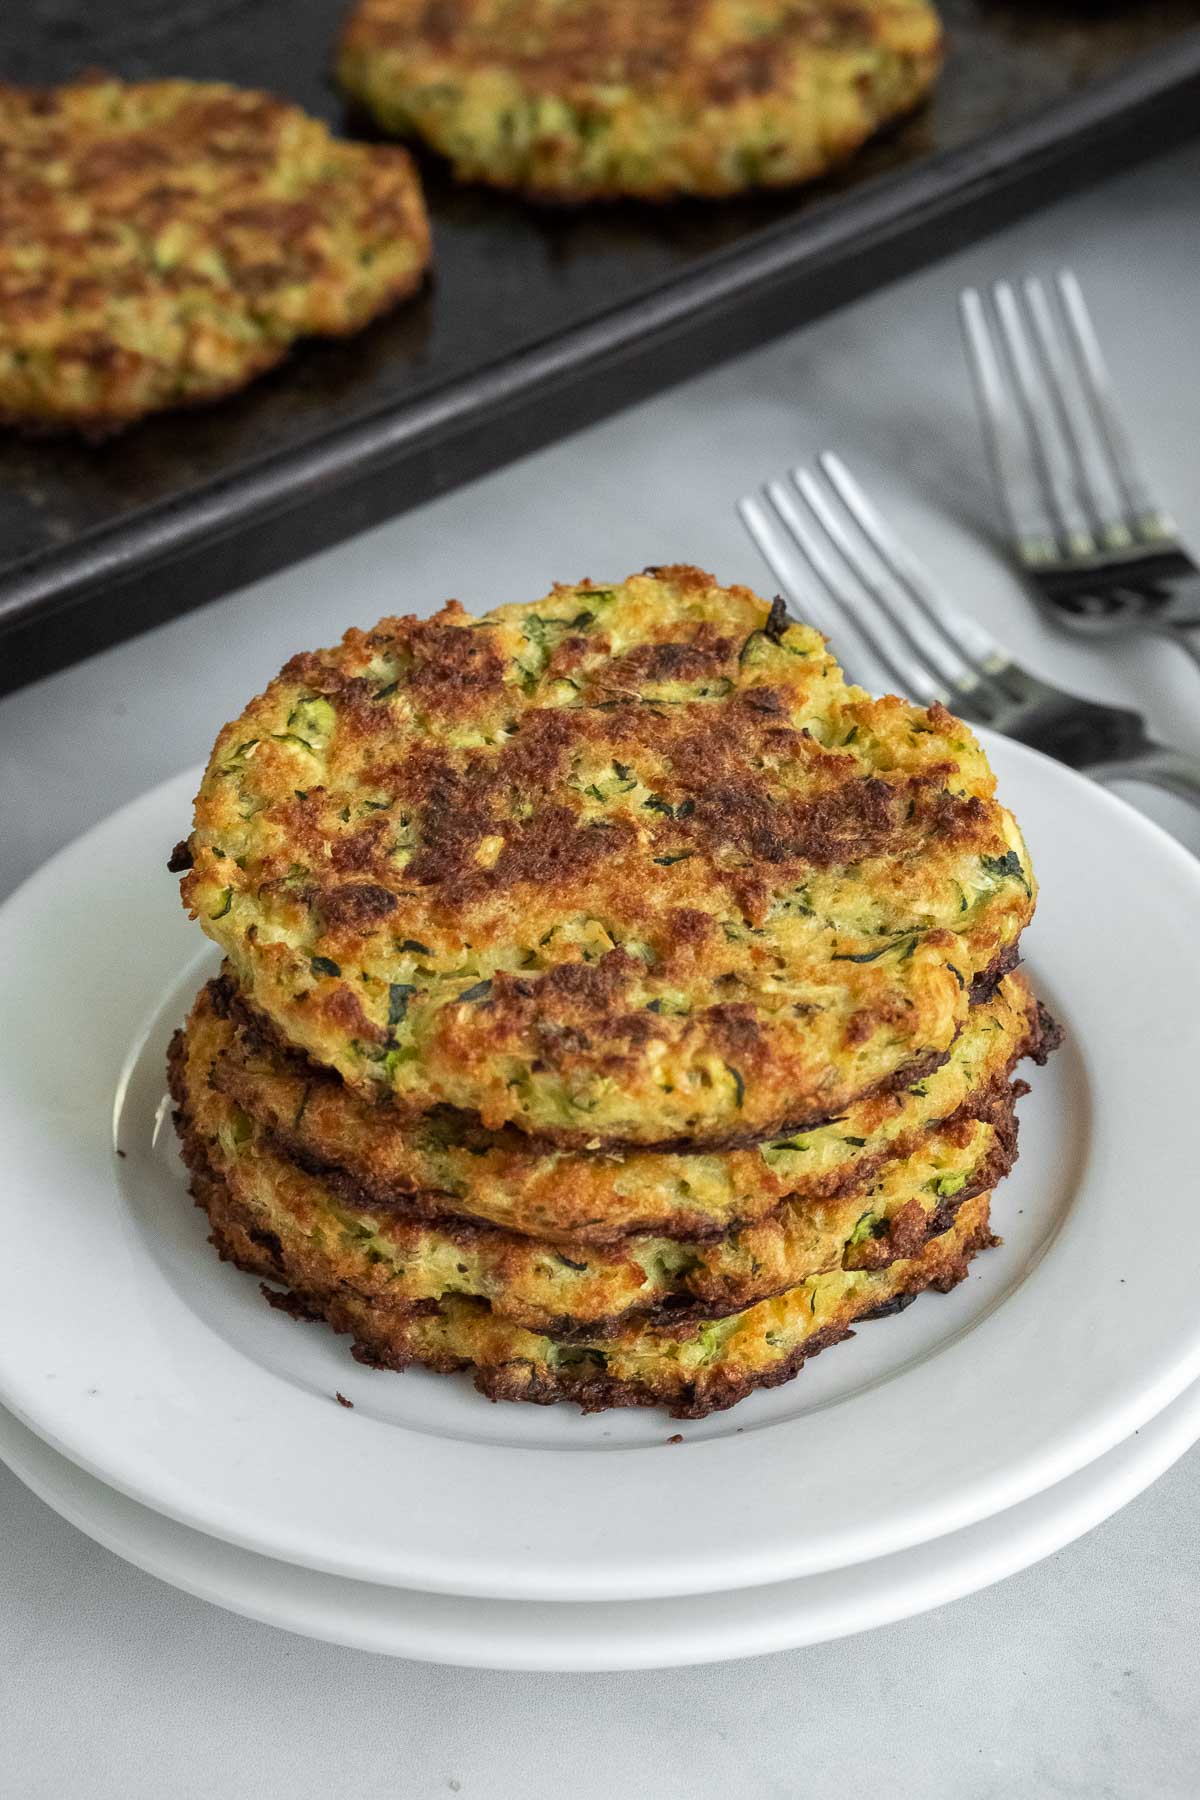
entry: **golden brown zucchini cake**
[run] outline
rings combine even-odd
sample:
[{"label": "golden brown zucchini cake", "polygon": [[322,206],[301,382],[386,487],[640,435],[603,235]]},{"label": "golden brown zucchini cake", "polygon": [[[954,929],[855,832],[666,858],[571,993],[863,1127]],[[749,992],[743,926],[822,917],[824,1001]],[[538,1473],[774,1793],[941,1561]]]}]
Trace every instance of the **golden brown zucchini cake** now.
[{"label": "golden brown zucchini cake", "polygon": [[1035,890],[1025,846],[971,731],[938,706],[926,710],[848,686],[820,636],[743,588],[723,589],[699,570],[671,566],[609,586],[559,587],[542,601],[472,618],[453,603],[432,619],[391,618],[327,651],[301,655],[219,736],[197,800],[184,901],[229,957],[244,997],[289,1040],[367,1096],[387,1095],[406,1121],[446,1104],[570,1148],[744,1146],[837,1116],[865,1096],[912,1086],[944,1060],[971,1007],[1013,962]]},{"label": "golden brown zucchini cake", "polygon": [[[395,1308],[420,1306],[458,1294],[486,1300],[495,1311],[529,1329],[556,1335],[612,1336],[636,1319],[666,1322],[725,1315],[832,1269],[879,1269],[910,1255],[947,1227],[959,1203],[995,1186],[1016,1159],[1014,1094],[1002,1072],[947,1122],[928,1125],[907,1157],[870,1160],[828,1199],[790,1193],[754,1223],[697,1241],[639,1232],[601,1244],[544,1241],[472,1218],[470,1185],[441,1195],[441,1216],[432,1220],[369,1199],[341,1172],[312,1173],[308,1158],[285,1155],[275,1129],[243,1109],[224,1089],[223,1065],[237,1056],[236,1040],[215,985],[202,992],[172,1055],[172,1083],[188,1165],[221,1180],[242,1217],[264,1241],[285,1245],[289,1279],[313,1290],[351,1291]],[[1001,1053],[1011,1063],[1028,1042],[1024,1019]],[[994,1009],[988,1036],[1004,1036]]]},{"label": "golden brown zucchini cake", "polygon": [[129,83],[99,78],[49,90],[0,86],[0,420],[35,428],[77,427],[98,436],[156,410],[212,399],[240,387],[281,360],[298,337],[354,333],[419,286],[429,260],[429,232],[418,178],[403,150],[335,141],[322,123],[268,94],[184,81]]},{"label": "golden brown zucchini cake", "polygon": [[310,1173],[328,1176],[345,1196],[406,1218],[496,1225],[549,1243],[602,1245],[635,1232],[695,1240],[713,1238],[768,1217],[786,1199],[823,1200],[860,1189],[888,1162],[913,1153],[936,1124],[991,1116],[1006,1100],[1011,1075],[1020,1058],[1042,1056],[1044,1020],[1021,974],[1004,977],[995,994],[972,1009],[946,1063],[909,1089],[859,1100],[837,1119],[790,1137],[727,1152],[665,1154],[649,1149],[613,1153],[555,1150],[509,1128],[489,1134],[469,1117],[446,1109],[404,1125],[387,1104],[371,1103],[297,1053],[284,1048],[267,1025],[244,1005],[227,976],[208,984],[197,997],[186,1029],[194,1087],[212,1088],[262,1128],[272,1147]]},{"label": "golden brown zucchini cake", "polygon": [[994,1242],[989,1229],[989,1193],[980,1194],[959,1206],[948,1228],[913,1255],[878,1271],[836,1268],[748,1309],[706,1322],[635,1327],[613,1338],[564,1338],[527,1331],[474,1297],[452,1296],[415,1311],[318,1279],[298,1240],[271,1235],[234,1199],[225,1183],[196,1159],[192,1189],[211,1220],[212,1240],[222,1257],[289,1290],[266,1297],[300,1317],[327,1320],[336,1330],[353,1334],[355,1356],[373,1366],[402,1370],[417,1364],[442,1373],[471,1368],[478,1389],[493,1399],[576,1403],[589,1413],[614,1406],[663,1405],[678,1417],[698,1417],[732,1405],[755,1389],[791,1380],[808,1357],[849,1335],[855,1321],[895,1309],[927,1286],[946,1291],[963,1278],[974,1252]]},{"label": "golden brown zucchini cake", "polygon": [[628,195],[662,200],[681,193],[714,196],[810,181],[847,157],[880,126],[912,108],[931,88],[941,64],[941,36],[937,14],[925,0],[668,0],[395,0],[357,0],[345,29],[338,62],[340,81],[388,131],[417,134],[451,161],[458,176],[565,202]]}]

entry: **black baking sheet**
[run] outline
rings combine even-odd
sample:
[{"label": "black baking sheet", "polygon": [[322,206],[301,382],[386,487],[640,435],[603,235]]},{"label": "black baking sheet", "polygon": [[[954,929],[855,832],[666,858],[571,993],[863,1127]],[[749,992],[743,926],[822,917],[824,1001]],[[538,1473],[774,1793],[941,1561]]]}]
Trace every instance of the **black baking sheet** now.
[{"label": "black baking sheet", "polygon": [[[422,159],[435,231],[437,275],[428,292],[353,341],[303,346],[283,368],[213,408],[154,419],[97,448],[66,440],[0,439],[0,692],[16,686],[404,509],[959,246],[1011,217],[1200,129],[1200,0],[1077,6],[945,0],[949,61],[933,103],[830,180],[804,192],[728,202],[550,211],[451,182],[434,159]],[[169,74],[272,87],[344,129],[354,129],[329,81],[330,48],[343,10],[337,0],[0,0],[0,76],[11,81],[56,81],[95,65],[135,78]]]}]

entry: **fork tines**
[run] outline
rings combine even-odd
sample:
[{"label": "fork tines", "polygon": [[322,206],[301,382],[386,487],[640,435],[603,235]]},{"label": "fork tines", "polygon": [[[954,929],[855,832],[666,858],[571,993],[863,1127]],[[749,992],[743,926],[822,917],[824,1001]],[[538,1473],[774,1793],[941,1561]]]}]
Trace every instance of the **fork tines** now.
[{"label": "fork tines", "polygon": [[776,479],[766,483],[761,496],[745,497],[737,506],[743,522],[795,610],[830,635],[850,672],[862,666],[846,639],[855,637],[901,692],[926,705],[939,701],[976,720],[991,721],[996,709],[995,678],[1012,669],[1011,659],[978,623],[956,609],[938,592],[934,580],[888,524],[838,457],[824,452],[814,468],[795,468],[789,485]]},{"label": "fork tines", "polygon": [[960,312],[970,365],[997,486],[1009,518],[1016,554],[1033,571],[1084,566],[1178,549],[1176,526],[1146,488],[1116,406],[1106,364],[1076,276],[1064,269],[1049,290],[1038,277],[994,284],[987,297],[970,287],[960,295]]}]

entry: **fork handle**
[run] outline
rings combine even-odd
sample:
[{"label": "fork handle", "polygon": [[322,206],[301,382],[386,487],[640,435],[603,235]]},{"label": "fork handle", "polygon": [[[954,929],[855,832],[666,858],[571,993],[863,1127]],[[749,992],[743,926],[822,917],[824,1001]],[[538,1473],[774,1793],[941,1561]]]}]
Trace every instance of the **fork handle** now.
[{"label": "fork handle", "polygon": [[1102,783],[1119,780],[1148,783],[1200,806],[1200,757],[1151,742],[1142,753],[1132,757],[1088,766],[1084,772]]}]

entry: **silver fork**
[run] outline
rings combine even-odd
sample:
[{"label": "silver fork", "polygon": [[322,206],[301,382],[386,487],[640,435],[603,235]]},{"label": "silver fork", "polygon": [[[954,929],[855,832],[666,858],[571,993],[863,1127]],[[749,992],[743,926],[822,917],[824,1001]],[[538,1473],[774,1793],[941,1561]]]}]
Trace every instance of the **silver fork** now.
[{"label": "silver fork", "polygon": [[879,687],[863,658],[864,650],[898,690],[924,706],[940,701],[962,717],[1010,736],[1102,781],[1121,779],[1152,783],[1200,804],[1200,760],[1152,741],[1138,712],[1093,701],[1063,691],[1025,670],[977,622],[957,610],[938,590],[935,580],[884,520],[838,457],[823,452],[814,468],[793,469],[790,484],[772,479],[761,493],[738,501],[738,513],[787,598],[799,614],[827,634],[848,672],[866,687]]},{"label": "silver fork", "polygon": [[960,314],[977,403],[996,485],[1006,510],[1015,558],[1059,623],[1091,637],[1146,630],[1172,638],[1200,664],[1200,570],[1182,544],[1173,519],[1149,492],[1115,401],[1103,353],[1075,274],[1064,269],[1049,291],[1037,277],[994,284],[988,297],[971,287],[960,294]]}]

